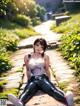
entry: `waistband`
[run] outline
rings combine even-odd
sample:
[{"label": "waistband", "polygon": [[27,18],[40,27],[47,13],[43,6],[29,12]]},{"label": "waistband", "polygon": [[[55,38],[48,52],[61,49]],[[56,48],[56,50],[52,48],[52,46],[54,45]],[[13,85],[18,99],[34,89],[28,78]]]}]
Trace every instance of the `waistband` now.
[{"label": "waistband", "polygon": [[32,76],[32,78],[42,80],[40,79],[47,78],[49,77],[45,74],[40,75]]}]

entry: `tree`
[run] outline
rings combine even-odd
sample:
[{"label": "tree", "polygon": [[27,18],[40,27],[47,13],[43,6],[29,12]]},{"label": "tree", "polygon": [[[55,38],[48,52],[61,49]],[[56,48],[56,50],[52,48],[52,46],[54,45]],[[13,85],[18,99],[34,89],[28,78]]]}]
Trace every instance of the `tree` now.
[{"label": "tree", "polygon": [[40,17],[41,21],[43,21],[44,17],[46,11],[45,8],[39,5],[36,6],[37,10],[37,17]]}]

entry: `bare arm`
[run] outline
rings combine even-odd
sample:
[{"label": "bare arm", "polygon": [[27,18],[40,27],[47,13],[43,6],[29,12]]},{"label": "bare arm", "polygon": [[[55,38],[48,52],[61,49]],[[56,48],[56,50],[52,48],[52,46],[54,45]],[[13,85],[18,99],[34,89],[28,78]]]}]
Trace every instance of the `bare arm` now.
[{"label": "bare arm", "polygon": [[45,67],[46,73],[49,79],[51,79],[50,70],[49,65],[50,67],[50,60],[48,55],[46,55],[45,58]]},{"label": "bare arm", "polygon": [[24,61],[26,68],[27,79],[30,79],[31,77],[31,72],[29,70],[28,64],[29,58],[28,60],[28,55],[25,55],[24,60]]}]

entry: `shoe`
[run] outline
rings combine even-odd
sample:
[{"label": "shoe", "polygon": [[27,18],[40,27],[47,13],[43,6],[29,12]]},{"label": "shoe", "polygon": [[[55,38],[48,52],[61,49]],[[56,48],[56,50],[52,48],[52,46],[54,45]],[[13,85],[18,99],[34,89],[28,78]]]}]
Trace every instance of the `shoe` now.
[{"label": "shoe", "polygon": [[73,95],[73,94],[71,91],[67,91],[66,95],[65,95],[68,106],[74,106]]},{"label": "shoe", "polygon": [[16,106],[23,106],[23,105],[20,101],[16,96],[12,94],[8,94],[8,100],[14,104]]}]

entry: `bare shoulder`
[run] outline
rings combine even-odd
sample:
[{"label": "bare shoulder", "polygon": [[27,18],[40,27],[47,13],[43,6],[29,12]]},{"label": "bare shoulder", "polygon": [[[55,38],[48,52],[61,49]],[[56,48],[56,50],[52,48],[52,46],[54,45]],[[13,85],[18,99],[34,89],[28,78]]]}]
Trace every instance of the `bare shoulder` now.
[{"label": "bare shoulder", "polygon": [[29,60],[29,58],[30,58],[32,53],[28,53],[30,54],[26,54],[24,57],[24,60]]},{"label": "bare shoulder", "polygon": [[28,55],[27,53],[24,57],[24,59],[28,59]]},{"label": "bare shoulder", "polygon": [[49,55],[47,54],[45,54],[44,57],[45,60],[49,60]]}]

